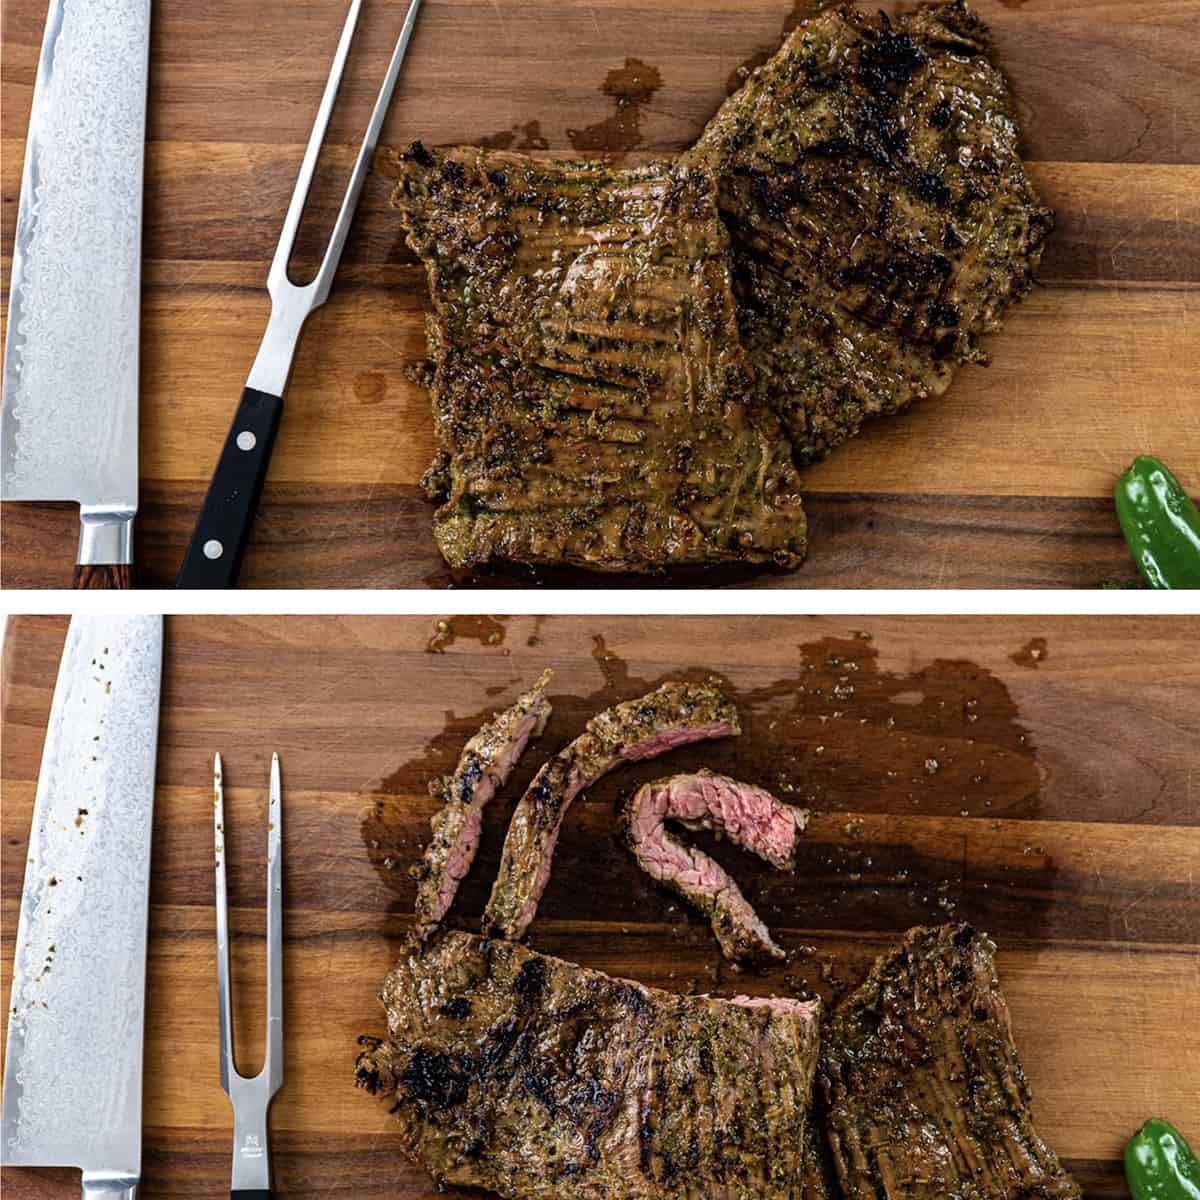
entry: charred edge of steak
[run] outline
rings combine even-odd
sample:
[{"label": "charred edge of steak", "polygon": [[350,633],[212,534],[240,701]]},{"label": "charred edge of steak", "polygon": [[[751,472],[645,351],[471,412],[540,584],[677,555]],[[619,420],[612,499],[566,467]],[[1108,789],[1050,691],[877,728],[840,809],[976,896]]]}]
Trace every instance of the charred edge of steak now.
[{"label": "charred edge of steak", "polygon": [[984,360],[978,335],[997,326],[1006,307],[1030,288],[1054,214],[1042,207],[1020,160],[1014,105],[1004,77],[990,61],[987,28],[963,3],[924,6],[892,23],[884,14],[874,20],[847,6],[830,8],[800,24],[777,54],[723,105],[690,155],[718,175],[721,213],[730,231],[739,325],[756,378],[758,396],[778,410],[800,463],[822,455],[874,415],[898,411],[918,397],[943,393],[959,363]]},{"label": "charred edge of steak", "polygon": [[619,704],[592,717],[583,733],[540,770],[514,811],[506,838],[500,866],[483,920],[483,932],[490,937],[520,938],[528,928],[549,878],[551,862],[563,818],[575,797],[607,772],[624,763],[653,758],[676,747],[705,739],[738,735],[741,729],[735,704],[716,685],[668,682],[646,696]]},{"label": "charred edge of steak", "polygon": [[807,825],[808,813],[784,804],[763,789],[703,771],[651,782],[640,788],[627,804],[623,824],[626,841],[643,870],[699,909],[709,919],[724,955],[736,963],[786,957],[735,882],[714,859],[668,832],[666,821],[675,821],[693,829],[716,829],[733,842],[783,871],[793,866],[797,835]]},{"label": "charred edge of steak", "polygon": [[995,971],[993,944],[967,925],[911,929],[899,945],[876,961],[865,983],[826,1021],[819,1071],[832,1157],[846,1200],[1077,1200],[1081,1192],[1034,1129],[1028,1087],[1012,1038],[1009,1016]]},{"label": "charred edge of steak", "polygon": [[436,503],[435,538],[449,564],[466,570],[494,560],[572,564],[594,570],[651,571],[690,563],[721,562],[797,566],[805,552],[805,522],[790,450],[772,410],[753,400],[730,287],[727,236],[716,211],[716,181],[701,168],[666,162],[619,172],[598,163],[549,163],[514,154],[465,148],[432,152],[414,148],[405,159],[393,202],[400,209],[410,244],[425,265],[434,307],[427,329],[438,454],[423,483]]},{"label": "charred edge of steak", "polygon": [[459,885],[471,867],[479,844],[483,810],[507,779],[531,739],[542,732],[552,710],[543,693],[553,673],[548,670],[510,708],[498,713],[466,743],[455,772],[430,788],[446,802],[431,818],[431,839],[414,874],[418,881],[415,909],[419,928],[429,929],[443,919],[452,904]]},{"label": "charred edge of steak", "polygon": [[725,1001],[663,992],[505,943],[444,929],[423,943],[411,943],[383,986],[389,1039],[360,1039],[357,1083],[393,1104],[403,1151],[444,1183],[489,1188],[525,1200],[698,1200],[711,1197],[801,1200],[806,1110],[816,1060],[818,1005],[789,1001]]}]

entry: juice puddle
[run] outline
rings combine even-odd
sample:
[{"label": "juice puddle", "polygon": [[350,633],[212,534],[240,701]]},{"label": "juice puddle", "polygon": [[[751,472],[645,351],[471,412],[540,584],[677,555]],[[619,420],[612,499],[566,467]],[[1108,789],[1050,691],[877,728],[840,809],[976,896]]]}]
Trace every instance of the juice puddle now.
[{"label": "juice puddle", "polygon": [[[635,698],[669,679],[718,680],[739,706],[743,736],[681,748],[657,760],[622,767],[587,790],[567,814],[532,938],[537,948],[609,970],[625,969],[646,981],[684,991],[732,988],[834,996],[842,985],[855,983],[880,945],[870,935],[952,920],[968,919],[994,934],[1036,938],[1057,876],[1052,855],[1022,852],[1012,844],[1040,809],[1041,773],[1033,740],[1005,684],[987,668],[965,659],[936,659],[901,670],[883,670],[871,634],[780,647],[781,676],[771,683],[740,688],[700,665],[652,674],[630,664],[598,633],[590,635],[598,685],[588,692],[549,692],[554,714],[485,815],[481,851],[459,894],[451,923],[474,930],[490,892],[512,807],[542,763],[580,733],[589,717],[621,700]],[[728,870],[791,957],[791,962],[752,975],[738,974],[721,958],[706,921],[639,871],[618,835],[618,811],[639,786],[650,779],[702,767],[767,787],[782,799],[813,811],[792,872],[779,872],[708,834],[687,835]],[[431,781],[452,772],[466,740],[533,681],[537,661],[489,704],[462,716],[446,711],[442,730],[416,755],[382,780],[361,829],[371,860],[396,896],[395,912],[410,912],[413,884],[404,868],[421,857],[433,803],[424,799]],[[507,631],[497,618],[452,618],[438,634],[441,651],[463,636],[497,646]],[[540,621],[525,639],[527,647],[541,645]]]}]

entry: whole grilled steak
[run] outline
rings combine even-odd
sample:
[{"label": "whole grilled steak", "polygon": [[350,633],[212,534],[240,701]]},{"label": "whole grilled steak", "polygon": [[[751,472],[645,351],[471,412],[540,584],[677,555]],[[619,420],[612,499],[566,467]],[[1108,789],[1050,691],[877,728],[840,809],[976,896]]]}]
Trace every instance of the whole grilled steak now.
[{"label": "whole grilled steak", "polygon": [[702,771],[651,782],[639,789],[626,806],[624,821],[625,839],[641,867],[656,880],[673,889],[708,917],[724,955],[735,962],[786,957],[734,880],[711,856],[686,844],[667,829],[667,820],[695,829],[718,830],[732,842],[784,871],[793,868],[796,838],[807,825],[809,812],[784,804],[763,789],[720,775]]},{"label": "whole grilled steak", "polygon": [[898,411],[919,397],[943,393],[959,363],[984,360],[978,335],[997,326],[1006,306],[1029,289],[1053,215],[1039,203],[1018,154],[1014,105],[1003,76],[988,60],[989,38],[983,23],[959,1],[946,5],[926,5],[892,23],[883,13],[873,19],[848,6],[827,10],[801,23],[777,54],[725,103],[687,159],[710,170],[718,180],[720,211],[730,232],[738,320],[760,397],[780,414],[798,461],[815,459],[855,432],[867,416]]},{"label": "whole grilled steak", "polygon": [[676,747],[706,739],[740,734],[736,706],[715,685],[668,682],[646,696],[616,705],[590,719],[583,733],[540,769],[514,811],[504,845],[498,874],[484,915],[483,930],[489,937],[521,938],[532,920],[549,877],[552,858],[564,815],[576,796],[606,773],[624,763],[650,759]]},{"label": "whole grilled steak", "polygon": [[416,144],[406,156],[395,196],[412,246],[427,268],[434,309],[428,326],[438,458],[426,481],[439,506],[434,525],[439,548],[451,566],[470,567],[492,560],[573,564],[600,570],[648,570],[688,563],[739,562],[796,566],[803,555],[805,526],[792,461],[772,409],[747,403],[750,385],[733,306],[725,232],[716,212],[714,180],[700,167],[665,162],[620,172],[599,163],[548,163],[513,154],[467,148],[433,152]]},{"label": "whole grilled steak", "polygon": [[1053,1200],[1080,1197],[1080,1190],[1035,1131],[1029,1106],[1029,1091],[1013,1042],[1008,1011],[995,973],[993,944],[967,925],[911,929],[900,944],[877,961],[865,983],[830,1016],[823,1030],[819,1075],[829,1147],[846,1200]]},{"label": "whole grilled steak", "polygon": [[666,993],[531,951],[518,944],[444,930],[410,946],[383,986],[389,1033],[386,1043],[367,1039],[357,1066],[359,1085],[393,1098],[404,1150],[442,1183],[478,1186],[526,1200],[802,1200],[805,1119],[817,1049],[817,1005],[785,1000],[748,1003]]},{"label": "whole grilled steak", "polygon": [[521,757],[530,739],[542,732],[552,710],[543,693],[553,673],[546,670],[531,689],[520,697],[513,706],[499,713],[466,743],[453,776],[438,780],[431,790],[445,802],[431,820],[432,836],[416,874],[418,884],[415,910],[419,926],[427,928],[441,921],[452,904],[458,888],[473,863],[479,845],[483,811]]}]

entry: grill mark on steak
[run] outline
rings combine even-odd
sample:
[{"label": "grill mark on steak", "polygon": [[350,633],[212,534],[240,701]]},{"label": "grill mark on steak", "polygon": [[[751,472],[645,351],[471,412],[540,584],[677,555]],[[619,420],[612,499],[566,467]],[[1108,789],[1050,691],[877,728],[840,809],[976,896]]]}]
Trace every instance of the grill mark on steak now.
[{"label": "grill mark on steak", "polygon": [[804,553],[804,520],[790,454],[772,410],[746,401],[750,385],[734,312],[725,231],[717,215],[714,179],[699,167],[665,162],[622,172],[598,163],[544,163],[521,155],[468,148],[436,151],[414,146],[404,161],[395,196],[411,245],[426,266],[434,308],[427,326],[438,454],[425,482],[441,505],[434,518],[438,546],[451,566],[472,567],[490,560],[576,564],[594,569],[645,570],[674,564],[725,561],[797,565]]},{"label": "grill mark on steak", "polygon": [[454,774],[438,781],[430,790],[445,802],[431,819],[432,837],[414,874],[418,881],[415,909],[418,926],[427,930],[441,921],[452,904],[460,883],[469,871],[479,847],[483,810],[506,780],[532,738],[541,734],[552,710],[543,693],[553,674],[548,670],[509,708],[497,714],[465,744]]},{"label": "grill mark on steak", "polygon": [[1005,308],[1029,289],[1054,215],[1041,206],[1020,160],[1014,106],[1003,75],[988,61],[989,39],[985,25],[958,0],[950,5],[924,5],[892,23],[884,13],[874,20],[847,6],[828,9],[800,24],[772,59],[723,105],[686,159],[710,169],[718,180],[720,211],[730,232],[738,322],[761,400],[778,411],[799,463],[820,457],[876,414],[899,411],[918,397],[943,393],[959,363],[986,360],[978,345],[979,334],[997,328]]},{"label": "grill mark on steak", "polygon": [[765,790],[719,775],[704,771],[648,782],[627,803],[624,819],[624,836],[639,865],[655,880],[673,889],[709,919],[723,953],[732,961],[781,960],[786,956],[730,875],[706,853],[685,844],[666,829],[666,821],[675,821],[691,829],[718,830],[735,844],[755,854],[780,870],[792,870],[797,836],[807,825],[809,813],[782,803]]},{"label": "grill mark on steak", "polygon": [[[364,1039],[356,1070],[360,1086],[394,1100],[403,1150],[444,1184],[479,1186],[525,1200],[760,1200],[801,1200],[805,1114],[817,1053],[817,1004],[787,1000],[771,1005],[669,994],[534,952],[519,944],[441,929],[422,942],[411,941],[381,992],[388,1015],[389,1040]],[[467,1017],[447,1017],[449,1006]]]},{"label": "grill mark on steak", "polygon": [[1028,1086],[1013,1043],[1009,1015],[995,971],[993,944],[967,925],[911,929],[899,945],[876,961],[865,983],[825,1022],[819,1071],[830,1149],[845,1200],[1076,1200],[1082,1193],[1034,1129]]},{"label": "grill mark on steak", "polygon": [[739,735],[740,727],[735,705],[715,685],[668,682],[644,697],[619,704],[592,717],[579,737],[541,768],[514,811],[503,848],[500,866],[483,919],[483,932],[491,937],[522,938],[534,915],[549,877],[552,858],[565,812],[577,795],[605,774],[621,764],[653,758],[673,748],[705,739]]}]

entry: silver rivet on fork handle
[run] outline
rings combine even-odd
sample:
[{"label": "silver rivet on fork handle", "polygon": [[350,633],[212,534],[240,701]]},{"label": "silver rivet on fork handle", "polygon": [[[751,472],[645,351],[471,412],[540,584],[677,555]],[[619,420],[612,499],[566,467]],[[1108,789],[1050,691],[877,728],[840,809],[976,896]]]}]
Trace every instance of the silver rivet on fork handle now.
[{"label": "silver rivet on fork handle", "polygon": [[234,1199],[243,1194],[269,1197],[271,1174],[268,1141],[268,1109],[283,1080],[282,826],[279,756],[273,754],[269,783],[267,879],[267,996],[266,1047],[262,1070],[250,1079],[236,1071],[233,1048],[227,896],[225,862],[225,827],[222,761],[218,753],[214,761],[214,829],[220,1081],[234,1108],[234,1138],[231,1188]]}]

